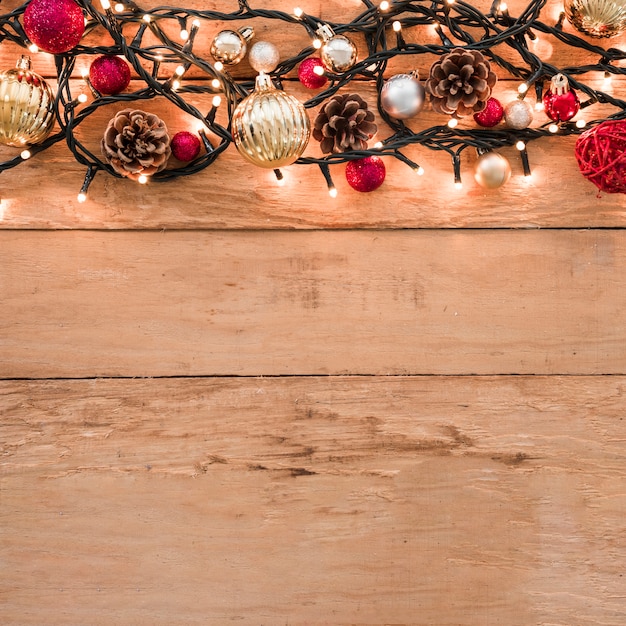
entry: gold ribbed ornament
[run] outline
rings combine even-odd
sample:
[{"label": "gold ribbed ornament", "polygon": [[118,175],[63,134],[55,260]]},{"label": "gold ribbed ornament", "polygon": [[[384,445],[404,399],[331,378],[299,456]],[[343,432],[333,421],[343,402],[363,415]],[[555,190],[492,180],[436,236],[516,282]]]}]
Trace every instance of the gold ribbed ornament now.
[{"label": "gold ribbed ornament", "polygon": [[0,144],[20,147],[41,143],[49,135],[54,123],[54,95],[50,87],[42,77],[30,70],[30,60],[28,56],[21,56],[15,68],[0,73]]},{"label": "gold ribbed ornament", "polygon": [[569,21],[582,33],[596,38],[605,38],[617,36],[626,29],[626,0],[565,0],[564,6],[566,15]]},{"label": "gold ribbed ornament", "polygon": [[310,120],[302,103],[294,97],[274,87],[269,76],[261,72],[257,77],[255,91],[240,102],[233,113],[232,124],[232,132],[235,144],[240,154],[251,163],[260,167],[273,169],[292,164],[301,156],[307,145],[310,135]]}]

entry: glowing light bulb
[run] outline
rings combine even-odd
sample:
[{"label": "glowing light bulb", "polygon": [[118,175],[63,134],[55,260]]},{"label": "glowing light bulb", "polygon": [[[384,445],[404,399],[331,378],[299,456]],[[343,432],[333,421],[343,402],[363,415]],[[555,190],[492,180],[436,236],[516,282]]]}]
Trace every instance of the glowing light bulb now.
[{"label": "glowing light bulb", "polygon": [[295,17],[299,19],[300,18],[301,18],[303,14],[303,10],[299,7],[295,7],[293,11]]},{"label": "glowing light bulb", "polygon": [[526,147],[526,143],[520,140],[516,144],[516,149],[520,151],[524,150]]},{"label": "glowing light bulb", "polygon": [[182,76],[185,72],[185,70],[184,66],[180,65],[178,66],[177,66],[175,70],[175,74],[178,76]]},{"label": "glowing light bulb", "polygon": [[385,11],[389,10],[390,6],[390,4],[387,0],[383,0],[380,4],[379,7],[380,11]]},{"label": "glowing light bulb", "polygon": [[323,76],[325,72],[325,70],[323,66],[321,65],[315,65],[312,72],[319,76]]},{"label": "glowing light bulb", "polygon": [[551,124],[548,128],[549,132],[554,134],[558,132],[559,128],[558,125],[554,124]]},{"label": "glowing light bulb", "polygon": [[121,13],[124,12],[125,8],[124,4],[120,3],[116,3],[114,7],[114,9],[117,13]]},{"label": "glowing light bulb", "polygon": [[499,7],[499,11],[502,13],[506,13],[504,12],[508,11],[508,5],[504,2],[500,2]]},{"label": "glowing light bulb", "polygon": [[189,33],[188,30],[184,29],[183,28],[180,32],[180,37],[182,41],[187,41],[189,37]]},{"label": "glowing light bulb", "polygon": [[401,22],[396,20],[396,21],[393,22],[392,27],[395,32],[400,32],[402,28]]},{"label": "glowing light bulb", "polygon": [[200,20],[196,18],[192,22],[192,26],[197,29],[200,28],[201,24]]},{"label": "glowing light bulb", "polygon": [[373,149],[382,149],[383,147],[383,143],[380,141],[376,142],[373,147],[375,148]]},{"label": "glowing light bulb", "polygon": [[88,97],[86,94],[82,93],[77,97],[78,102],[83,104],[87,102],[88,98]]},{"label": "glowing light bulb", "polygon": [[452,118],[447,122],[448,127],[452,129],[457,127],[458,125],[458,119],[456,118]]},{"label": "glowing light bulb", "polygon": [[38,46],[35,44],[31,44],[28,46],[28,50],[32,53],[34,54],[38,52],[39,50]]},{"label": "glowing light bulb", "polygon": [[174,91],[178,90],[181,86],[181,84],[179,80],[174,80],[172,83],[172,88]]},{"label": "glowing light bulb", "polygon": [[142,185],[147,183],[148,181],[148,176],[147,176],[143,174],[138,177],[137,182]]},{"label": "glowing light bulb", "polygon": [[77,200],[79,203],[83,203],[86,201],[87,197],[87,196],[84,192],[80,192],[77,196]]},{"label": "glowing light bulb", "polygon": [[144,22],[149,23],[150,23],[152,18],[151,17],[149,14],[144,14],[142,18]]},{"label": "glowing light bulb", "polygon": [[100,0],[100,3],[103,10],[106,11],[110,9],[111,5],[109,1],[110,0]]},{"label": "glowing light bulb", "polygon": [[544,110],[545,106],[543,103],[544,102],[536,102],[535,106],[534,107],[535,111],[539,111],[537,112]]},{"label": "glowing light bulb", "polygon": [[338,192],[336,188],[333,186],[331,187],[329,187],[328,193],[331,198],[335,198],[338,196]]},{"label": "glowing light bulb", "polygon": [[211,83],[212,87],[216,89],[219,89],[221,86],[221,82],[217,79],[213,79]]},{"label": "glowing light bulb", "polygon": [[215,107],[219,107],[221,103],[222,100],[220,96],[218,95],[217,95],[213,97],[212,101],[212,105]]},{"label": "glowing light bulb", "polygon": [[586,125],[586,120],[582,119],[578,119],[575,124],[577,128],[584,128]]},{"label": "glowing light bulb", "polygon": [[221,72],[224,68],[224,66],[222,62],[221,61],[217,61],[214,63],[214,67],[216,71],[220,71]]},{"label": "glowing light bulb", "polygon": [[423,176],[425,172],[424,171],[423,167],[419,166],[416,170],[416,174],[419,176]]},{"label": "glowing light bulb", "polygon": [[527,92],[529,88],[528,84],[524,82],[525,83],[521,83],[518,87],[518,93],[523,94]]},{"label": "glowing light bulb", "polygon": [[462,182],[455,182],[454,185],[457,190],[458,190],[462,189],[463,185]]},{"label": "glowing light bulb", "polygon": [[322,46],[322,41],[319,39],[314,39],[312,43],[313,47],[316,49],[320,49]]},{"label": "glowing light bulb", "polygon": [[26,160],[30,158],[31,157],[31,153],[29,150],[25,149],[20,154],[21,158],[24,160]]}]

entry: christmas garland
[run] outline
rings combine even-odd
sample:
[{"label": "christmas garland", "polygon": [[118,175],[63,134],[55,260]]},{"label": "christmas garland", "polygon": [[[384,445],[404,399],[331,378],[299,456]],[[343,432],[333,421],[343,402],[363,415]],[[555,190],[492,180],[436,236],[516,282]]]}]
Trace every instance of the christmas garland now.
[{"label": "christmas garland", "polygon": [[[58,88],[56,95],[23,59],[16,69],[0,73],[0,100],[6,104],[0,119],[0,143],[24,148],[19,155],[0,164],[0,172],[15,167],[34,154],[64,140],[76,160],[88,170],[78,199],[83,200],[97,171],[145,182],[149,179],[166,180],[197,173],[210,166],[233,141],[244,159],[282,175],[280,168],[290,164],[318,166],[333,194],[331,167],[345,162],[348,181],[358,191],[373,191],[384,181],[383,157],[396,158],[420,174],[424,170],[405,153],[413,145],[450,154],[456,182],[460,183],[461,153],[470,147],[479,153],[475,179],[486,188],[498,187],[509,178],[510,165],[496,150],[504,146],[517,146],[526,176],[531,174],[526,145],[540,138],[581,134],[575,151],[582,173],[602,190],[626,192],[626,165],[624,161],[626,102],[594,88],[581,79],[590,72],[601,72],[607,78],[626,73],[618,63],[626,58],[626,52],[603,44],[626,28],[626,11],[605,0],[566,0],[567,19],[580,31],[576,35],[563,32],[565,11],[555,25],[539,19],[546,0],[532,0],[519,16],[510,15],[504,1],[495,0],[487,14],[460,0],[362,2],[362,10],[349,22],[330,22],[296,9],[292,12],[253,9],[247,0],[238,0],[238,9],[230,13],[165,6],[146,11],[130,0],[123,0],[112,7],[108,0],[99,0],[98,7],[87,0],[33,0],[0,17],[0,38],[34,51],[41,49],[55,54]],[[250,42],[256,19],[280,21],[302,32],[302,50],[291,58],[281,60],[278,49],[270,42]],[[169,136],[163,122],[137,104],[161,96],[200,123],[202,130]],[[590,64],[555,68],[532,50],[539,33],[587,53]],[[77,128],[102,106],[128,103],[104,128],[100,155],[89,150],[78,138]],[[392,131],[373,147],[367,144],[376,130],[373,112],[355,90],[364,78],[376,84],[378,113]],[[437,55],[426,78],[413,74],[385,75],[393,58],[407,56],[416,67],[422,55]],[[490,94],[496,80],[495,67],[520,82],[517,99],[503,105]],[[198,30],[217,22],[233,22],[233,27],[214,33],[209,59],[197,55],[193,48]],[[405,121],[418,115],[426,101],[441,115],[443,123],[414,132]],[[296,69],[301,83],[316,93],[303,104],[282,90],[285,80]],[[596,102],[612,106],[614,111],[609,117],[585,122],[573,119],[578,111]],[[234,79],[229,70],[247,54],[252,67],[260,73],[256,81]],[[408,41],[412,27],[433,27],[439,42],[419,44]],[[86,80],[90,97],[75,79],[76,59],[87,56],[93,60]],[[106,46],[86,46],[82,37],[91,31],[108,33],[114,44]],[[324,157],[302,157],[311,133],[319,141]],[[496,53],[497,46],[507,46],[519,62],[513,63]],[[211,102],[203,111],[189,102],[200,94]],[[536,108],[543,108],[547,121],[531,127]],[[472,115],[477,127],[458,128],[458,119]],[[143,86],[129,93],[131,68]],[[357,56],[355,38],[365,41],[367,56]],[[226,107],[228,124],[216,122],[218,107]],[[175,24],[181,39],[170,37]],[[601,13],[610,3],[614,14]],[[317,110],[312,122],[306,110]],[[60,130],[51,134],[55,119]],[[172,168],[172,154],[179,165]]]}]

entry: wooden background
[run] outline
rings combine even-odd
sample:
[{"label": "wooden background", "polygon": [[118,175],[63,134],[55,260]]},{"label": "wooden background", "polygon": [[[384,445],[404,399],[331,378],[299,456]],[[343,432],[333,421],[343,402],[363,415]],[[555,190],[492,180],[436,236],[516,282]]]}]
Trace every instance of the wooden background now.
[{"label": "wooden background", "polygon": [[[512,160],[513,178],[502,190],[484,191],[473,182],[473,156],[463,157],[463,190],[455,190],[449,158],[416,149],[411,155],[427,170],[423,179],[389,159],[385,185],[370,195],[350,190],[339,167],[332,169],[340,197],[330,200],[317,168],[290,167],[285,187],[277,186],[272,174],[246,165],[231,146],[210,169],[183,181],[143,186],[98,174],[85,204],[75,201],[85,173],[62,144],[0,176],[0,446],[0,623],[5,624],[357,624],[621,626],[626,622],[626,423],[626,237],[624,196],[602,195],[577,172],[571,137],[535,142],[529,149],[534,178],[525,181],[515,151],[502,151]],[[359,13],[361,2],[306,0],[299,4],[309,13],[344,22]],[[301,32],[257,23],[258,38],[276,42],[287,57],[306,45]],[[149,109],[164,118],[173,134],[191,123],[166,103],[154,101]],[[113,110],[91,117],[82,137],[95,147]],[[580,60],[545,39],[542,54],[557,66]],[[42,52],[33,59],[35,70],[52,77],[52,58]],[[4,42],[0,48],[2,67],[12,67],[19,50]],[[495,94],[506,103],[518,84],[501,79]],[[252,6],[292,10],[292,0],[257,1]],[[554,1],[543,10],[544,21],[555,19],[561,7]],[[202,8],[236,9],[234,2],[202,2]],[[303,99],[311,96],[294,80],[285,88]],[[427,109],[415,124],[442,123]],[[359,83],[357,90],[373,102],[373,86]],[[614,94],[626,95],[626,85],[614,82]],[[514,16],[524,5],[508,3]],[[2,148],[3,161],[16,150]]]}]

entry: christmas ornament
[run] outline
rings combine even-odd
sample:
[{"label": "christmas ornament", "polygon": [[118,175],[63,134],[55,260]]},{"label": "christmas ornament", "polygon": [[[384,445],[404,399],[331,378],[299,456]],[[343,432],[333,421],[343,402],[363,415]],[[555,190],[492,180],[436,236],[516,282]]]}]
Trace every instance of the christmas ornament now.
[{"label": "christmas ornament", "polygon": [[392,117],[398,119],[408,119],[416,115],[423,108],[424,102],[425,92],[424,88],[419,81],[418,72],[415,71],[410,74],[399,74],[390,78],[381,89],[381,108]]},{"label": "christmas ornament", "polygon": [[333,73],[338,74],[346,72],[356,64],[357,58],[357,49],[354,43],[347,37],[343,35],[336,35],[332,29],[326,24],[322,24],[318,29],[317,32],[323,40],[323,44],[320,50],[320,56],[323,63],[327,70]]},{"label": "christmas ornament", "polygon": [[81,41],[85,28],[85,19],[82,9],[72,0],[30,0],[24,12],[24,30],[30,41],[44,51],[55,54],[65,53],[73,48]]},{"label": "christmas ornament", "polygon": [[505,123],[510,128],[517,130],[521,130],[529,127],[533,120],[533,111],[531,105],[523,99],[516,99],[506,105],[504,112]]},{"label": "christmas ornament", "polygon": [[276,68],[280,60],[280,54],[277,47],[272,43],[263,41],[259,41],[252,46],[249,53],[249,62],[252,68],[259,72],[270,73]]},{"label": "christmas ornament", "polygon": [[626,121],[607,120],[583,132],[577,140],[575,147],[575,155],[582,175],[590,181],[601,191],[608,193],[626,193]]},{"label": "christmas ornament", "polygon": [[494,189],[499,187],[506,183],[510,177],[511,173],[510,165],[507,159],[501,155],[495,152],[486,152],[479,156],[475,169],[475,179],[479,185],[487,189]]},{"label": "christmas ornament", "polygon": [[298,76],[301,83],[308,89],[318,89],[324,86],[328,81],[328,79],[324,72],[324,67],[321,59],[312,57],[304,60],[301,63],[298,70]]},{"label": "christmas ornament", "polygon": [[40,143],[49,135],[54,123],[54,95],[51,89],[42,77],[30,70],[30,58],[22,55],[17,62],[16,68],[0,73],[0,144],[20,147]]},{"label": "christmas ornament", "polygon": [[251,27],[244,27],[236,31],[230,30],[224,30],[218,33],[213,40],[210,47],[210,52],[214,59],[221,62],[225,65],[235,65],[242,61],[246,54],[247,50],[247,43],[254,37],[254,29]]},{"label": "christmas ornament", "polygon": [[193,133],[186,131],[180,131],[173,136],[171,140],[171,150],[174,157],[180,161],[187,162],[194,160],[199,154],[201,147],[200,139]]},{"label": "christmas ornament", "polygon": [[138,181],[140,176],[149,176],[165,168],[171,154],[170,139],[165,123],[155,115],[139,110],[128,108],[117,113],[109,122],[101,143],[101,151],[106,160],[119,175]]},{"label": "christmas ornament", "polygon": [[261,73],[257,78],[254,92],[241,101],[235,109],[232,118],[232,133],[237,150],[246,160],[260,167],[274,169],[291,164],[299,158],[305,150],[310,134],[310,122],[303,104],[294,97],[275,88],[267,74]]},{"label": "christmas ornament", "polygon": [[337,153],[352,150],[367,150],[367,142],[377,131],[374,113],[368,109],[368,104],[357,94],[336,95],[329,99],[319,112],[314,122],[313,135],[315,139],[321,142],[320,146],[323,153]]},{"label": "christmas ornament", "polygon": [[360,192],[370,192],[375,190],[381,186],[385,179],[386,173],[386,169],[382,159],[377,156],[371,156],[362,159],[352,160],[347,163],[345,172],[347,181],[352,188]]},{"label": "christmas ornament", "polygon": [[496,73],[492,72],[490,64],[479,51],[456,48],[443,56],[431,66],[429,78],[426,83],[426,89],[429,93],[433,108],[436,112],[461,117],[470,115],[483,110],[497,81]]},{"label": "christmas ornament", "polygon": [[118,56],[108,55],[103,55],[96,58],[92,63],[89,70],[89,78],[92,85],[98,92],[107,95],[114,95],[123,91],[128,87],[131,77],[130,67],[126,61]]},{"label": "christmas ornament", "polygon": [[566,0],[564,5],[566,16],[573,26],[583,33],[592,37],[601,38],[613,37],[622,33],[626,28],[626,0]]},{"label": "christmas ornament", "polygon": [[489,128],[496,126],[502,119],[504,115],[504,109],[501,103],[495,97],[490,97],[487,101],[485,108],[480,112],[474,114],[474,119],[479,126]]},{"label": "christmas ornament", "polygon": [[543,97],[543,103],[547,116],[554,121],[561,122],[571,119],[579,111],[580,105],[579,99],[576,93],[569,88],[569,83],[567,77],[560,73],[552,77],[550,87]]}]

